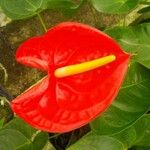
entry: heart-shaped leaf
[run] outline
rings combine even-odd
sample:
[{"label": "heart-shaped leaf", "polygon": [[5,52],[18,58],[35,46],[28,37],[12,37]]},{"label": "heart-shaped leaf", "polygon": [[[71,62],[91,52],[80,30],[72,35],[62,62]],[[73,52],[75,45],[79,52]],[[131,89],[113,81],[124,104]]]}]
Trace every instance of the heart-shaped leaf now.
[{"label": "heart-shaped leaf", "polygon": [[15,20],[23,19],[36,15],[36,14],[44,9],[45,9],[45,0],[1,0],[0,3],[0,5],[6,15],[12,19]]},{"label": "heart-shaped leaf", "polygon": [[0,133],[0,150],[9,150],[13,149],[13,150],[18,148],[22,145],[29,143],[31,142],[22,134],[18,131],[17,130],[9,129],[4,129],[6,130],[1,130]]},{"label": "heart-shaped leaf", "polygon": [[33,149],[36,150],[40,150],[44,147],[48,140],[48,134],[45,132],[41,132],[39,133],[38,133],[34,139],[33,144]]},{"label": "heart-shaped leaf", "polygon": [[13,20],[25,19],[33,16],[36,15],[42,11],[46,9],[74,9],[78,8],[79,5],[77,5],[71,0],[1,0],[0,3],[0,5],[3,10],[5,14]]},{"label": "heart-shaped leaf", "polygon": [[23,121],[18,118],[15,118],[3,127],[0,131],[0,150],[7,150],[11,149],[18,150],[25,150],[29,149],[36,150],[41,150],[46,144],[48,140],[48,134],[43,132],[40,132],[34,129]]},{"label": "heart-shaped leaf", "polygon": [[91,132],[92,133],[89,133],[82,138],[77,142],[68,148],[67,150],[124,150],[124,148],[122,144],[123,143],[121,143],[117,140],[111,137],[105,136],[100,136],[95,134]]},{"label": "heart-shaped leaf", "polygon": [[16,130],[20,132],[26,137],[30,139],[32,138],[32,136],[37,130],[33,128],[26,123],[20,119],[18,118],[14,118],[16,119],[11,120],[9,123],[4,126],[4,129],[11,129]]},{"label": "heart-shaped leaf", "polygon": [[145,113],[150,109],[150,103],[149,99],[150,95],[150,70],[147,69],[136,63],[132,63],[129,70],[127,75],[126,80],[119,93],[119,94],[116,99],[106,112],[101,116],[91,123],[91,126],[93,130],[102,135],[113,134],[121,131],[126,129],[126,128],[130,126],[137,120]]},{"label": "heart-shaped leaf", "polygon": [[136,145],[145,146],[150,146],[150,142],[149,144],[150,138],[150,115],[144,115],[142,118],[137,121],[134,125],[123,131],[113,136],[115,138],[116,138],[124,144],[127,149],[131,147]]},{"label": "heart-shaped leaf", "polygon": [[71,0],[47,0],[47,8],[50,9],[73,9],[77,7],[79,6],[77,5]]},{"label": "heart-shaped leaf", "polygon": [[142,24],[137,26],[129,27],[116,27],[112,29],[107,30],[106,33],[108,34],[117,40],[125,51],[130,52],[134,54],[135,54],[134,59],[136,61],[140,63],[150,69],[150,34],[150,23],[145,23],[147,24]]},{"label": "heart-shaped leaf", "polygon": [[105,136],[101,136],[97,135],[92,132],[89,133],[82,138],[77,142],[68,148],[67,150],[105,150],[103,149],[108,150],[124,150],[124,148],[122,144],[123,143],[121,143],[117,140],[111,137]]},{"label": "heart-shaped leaf", "polygon": [[100,12],[111,13],[126,13],[136,7],[139,1],[140,0],[91,0],[93,5],[96,10]]}]

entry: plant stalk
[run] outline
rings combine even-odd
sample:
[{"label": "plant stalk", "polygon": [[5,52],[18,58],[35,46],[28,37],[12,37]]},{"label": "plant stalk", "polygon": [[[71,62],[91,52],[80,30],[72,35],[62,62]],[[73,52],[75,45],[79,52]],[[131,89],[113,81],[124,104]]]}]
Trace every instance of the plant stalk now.
[{"label": "plant stalk", "polygon": [[8,76],[7,71],[4,66],[0,63],[0,70],[1,68],[4,72],[4,83],[5,85],[8,79]]},{"label": "plant stalk", "polygon": [[45,24],[40,14],[38,12],[37,15],[40,21],[43,28],[46,33],[47,31],[47,29]]},{"label": "plant stalk", "polygon": [[53,138],[57,137],[62,134],[59,133],[54,135],[53,135],[49,137],[49,140]]}]

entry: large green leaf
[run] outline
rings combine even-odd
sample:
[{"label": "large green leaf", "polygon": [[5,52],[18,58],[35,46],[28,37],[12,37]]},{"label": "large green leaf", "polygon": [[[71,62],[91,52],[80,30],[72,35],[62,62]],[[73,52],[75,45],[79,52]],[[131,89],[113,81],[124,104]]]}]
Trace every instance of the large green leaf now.
[{"label": "large green leaf", "polygon": [[[145,120],[145,124],[141,127],[141,131],[143,127],[143,131],[144,133],[142,135],[142,136],[139,141],[136,142],[136,145],[141,146],[145,146],[150,147],[150,115],[148,115],[146,119],[146,116],[144,122]],[[145,126],[145,130],[144,128]]]},{"label": "large green leaf", "polygon": [[15,149],[16,150],[34,150],[33,147],[32,143],[27,143],[23,145],[18,145],[20,146]]},{"label": "large green leaf", "polygon": [[0,150],[14,150],[21,146],[22,145],[29,143],[31,142],[22,134],[18,131],[17,130],[9,129],[3,129],[5,130],[1,130],[0,133]]},{"label": "large green leaf", "polygon": [[91,0],[95,9],[98,11],[108,13],[126,13],[136,7],[139,1],[140,0]]},{"label": "large green leaf", "polygon": [[116,99],[105,113],[91,123],[92,130],[96,132],[101,135],[114,134],[126,129],[128,127],[132,125],[136,121],[150,109],[150,99],[149,101],[150,95],[150,70],[147,69],[141,65],[137,63],[132,63],[130,66],[128,73],[126,77],[126,81],[125,82],[121,88],[119,93]]},{"label": "large green leaf", "polygon": [[4,126],[4,129],[12,129],[16,130],[20,132],[26,137],[29,139],[31,139],[33,134],[37,131],[38,130],[36,130],[30,126],[22,120],[18,118],[14,118],[16,119],[11,120],[9,123]]},{"label": "large green leaf", "polygon": [[134,147],[130,150],[150,150],[150,147],[144,147],[138,146],[140,147],[136,146],[138,147]]},{"label": "large green leaf", "polygon": [[12,19],[12,20],[16,20],[28,18],[33,16],[37,14],[46,9],[74,9],[78,8],[79,5],[75,4],[72,0],[0,0],[0,5],[6,15]]},{"label": "large green leaf", "polygon": [[137,26],[123,27],[116,27],[112,29],[107,30],[106,33],[108,34],[117,40],[122,47],[125,51],[130,52],[135,54],[134,59],[136,61],[140,63],[150,69],[150,23],[146,23],[148,24],[142,24]]},{"label": "large green leaf", "polygon": [[122,144],[123,143],[121,143],[117,140],[111,137],[105,136],[100,136],[95,134],[91,132],[92,133],[89,133],[82,138],[77,142],[69,147],[67,150],[124,150],[124,148]]},{"label": "large green leaf", "polygon": [[38,133],[34,139],[33,144],[33,150],[42,150],[42,149],[46,144],[48,140],[48,134],[44,132],[39,132],[41,133]]},{"label": "large green leaf", "polygon": [[27,18],[35,15],[39,12],[45,8],[45,0],[0,0],[0,5],[6,15],[11,18],[11,19],[16,20]]},{"label": "large green leaf", "polygon": [[62,9],[73,9],[79,6],[77,5],[71,0],[47,0],[47,8],[52,9],[59,9],[57,8]]},{"label": "large green leaf", "polygon": [[113,136],[115,138],[116,138],[124,144],[127,149],[133,146],[137,145],[146,146],[150,146],[150,115],[144,115],[143,117],[138,120],[135,124],[123,131]]},{"label": "large green leaf", "polygon": [[84,0],[80,0],[78,3],[74,3],[74,1],[70,0],[46,0],[48,1],[47,4],[47,8],[50,9],[58,9],[62,11],[64,15],[68,17],[72,17],[75,13],[81,6],[82,5]]},{"label": "large green leaf", "polygon": [[150,0],[140,0],[141,5],[142,4],[146,4],[146,5],[150,4]]},{"label": "large green leaf", "polygon": [[[39,150],[43,149],[46,144],[48,141],[48,134],[43,132],[38,131],[34,129],[23,121],[18,118],[15,118],[3,127],[0,131],[0,150],[7,150],[11,149],[16,150],[29,150],[27,149],[34,150]],[[5,138],[6,142],[5,141],[3,145],[3,138]],[[10,143],[10,145],[7,144]],[[13,141],[12,139],[13,137]],[[7,139],[9,140],[6,140]]]}]

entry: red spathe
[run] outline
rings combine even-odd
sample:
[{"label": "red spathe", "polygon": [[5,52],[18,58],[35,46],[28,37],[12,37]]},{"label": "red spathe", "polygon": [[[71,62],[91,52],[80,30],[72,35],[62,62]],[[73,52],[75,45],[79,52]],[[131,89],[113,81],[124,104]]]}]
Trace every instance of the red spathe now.
[{"label": "red spathe", "polygon": [[[32,38],[23,43],[18,49],[16,55],[17,61],[25,65],[37,68],[46,71],[48,75],[44,79],[12,101],[11,105],[14,112],[35,128],[49,132],[67,132],[80,127],[88,123],[100,114],[105,111],[108,106],[112,103],[118,92],[127,70],[130,56],[122,51],[121,49],[115,41],[107,35],[96,29],[79,23],[67,22],[58,25],[49,30],[45,35]],[[90,71],[62,78],[57,78],[54,76],[54,72],[57,68],[80,63],[110,55],[112,54],[116,56],[116,60],[113,62],[106,65]]]}]

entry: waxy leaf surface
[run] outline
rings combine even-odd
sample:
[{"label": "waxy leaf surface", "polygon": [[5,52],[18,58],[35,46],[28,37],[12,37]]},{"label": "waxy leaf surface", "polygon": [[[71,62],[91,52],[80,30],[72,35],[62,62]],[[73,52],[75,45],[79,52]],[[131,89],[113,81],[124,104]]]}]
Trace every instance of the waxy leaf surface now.
[{"label": "waxy leaf surface", "polygon": [[78,4],[77,6],[72,0],[0,0],[0,5],[6,15],[13,20],[17,20],[29,18],[35,15],[36,15],[42,11],[46,9],[74,9],[78,8]]},{"label": "waxy leaf surface", "polygon": [[134,8],[135,8],[139,1],[140,0],[91,0],[93,4],[93,5],[97,11],[108,13],[126,13],[133,9]]},{"label": "waxy leaf surface", "polygon": [[124,147],[122,143],[114,138],[106,136],[102,136],[94,134],[94,133],[91,132],[89,133],[83,137],[77,142],[69,147],[67,150],[124,150]]},{"label": "waxy leaf surface", "polygon": [[136,145],[143,146],[150,146],[149,140],[150,142],[150,115],[148,114],[147,114],[143,116],[138,120],[137,121],[137,122],[130,127],[119,133],[114,135],[113,137],[117,139],[121,142],[123,143],[126,148],[127,149]]},{"label": "waxy leaf surface", "polygon": [[28,18],[35,15],[43,9],[44,9],[45,5],[45,0],[1,0],[0,3],[0,5],[3,10],[5,14],[13,20],[17,20],[21,19]]},{"label": "waxy leaf surface", "polygon": [[[12,150],[10,149],[17,150],[39,150],[43,149],[46,144],[48,141],[48,134],[44,132],[40,132],[36,130],[20,119],[19,118],[15,118],[5,125],[4,126],[0,131],[0,150]],[[38,145],[39,144],[41,145]]]},{"label": "waxy leaf surface", "polygon": [[150,23],[146,23],[137,26],[123,27],[117,27],[107,30],[106,31],[107,35],[108,34],[115,39],[116,39],[121,46],[124,50],[133,54],[133,61],[139,62],[140,63],[149,69],[150,69],[150,34]]}]

